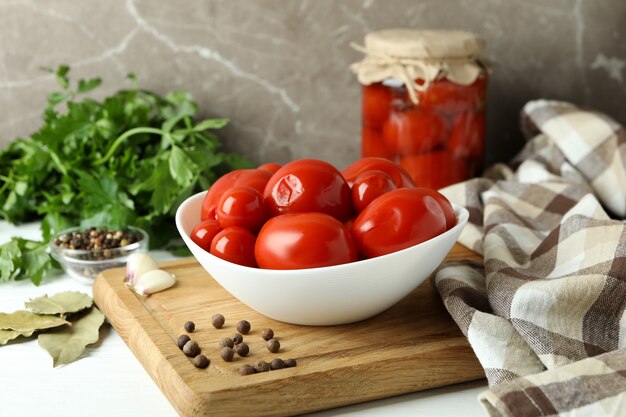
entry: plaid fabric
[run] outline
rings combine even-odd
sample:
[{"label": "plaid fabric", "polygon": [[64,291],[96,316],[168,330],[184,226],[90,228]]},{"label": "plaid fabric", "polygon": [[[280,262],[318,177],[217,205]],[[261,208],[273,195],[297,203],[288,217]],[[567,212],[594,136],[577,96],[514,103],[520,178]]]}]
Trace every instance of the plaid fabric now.
[{"label": "plaid fabric", "polygon": [[583,416],[606,417],[618,417],[626,415],[626,405],[624,395],[626,391],[626,350],[622,349],[584,360],[538,374],[521,377],[510,383],[498,385],[491,390],[481,394],[479,398],[490,416],[494,417],[505,416],[522,416],[527,417],[550,416],[564,416],[579,417]]},{"label": "plaid fabric", "polygon": [[435,282],[446,307],[468,339],[485,370],[492,391],[482,394],[481,398],[491,415],[521,416],[540,415],[587,416],[626,415],[626,353],[617,349],[626,347],[626,231],[623,221],[610,219],[605,208],[616,217],[626,217],[626,133],[622,127],[604,115],[579,109],[571,104],[541,100],[528,103],[522,112],[522,130],[533,137],[513,163],[515,170],[503,165],[494,166],[484,177],[449,187],[442,191],[448,198],[470,209],[470,222],[459,239],[462,244],[484,255],[484,265],[459,262],[446,263],[436,273]]}]

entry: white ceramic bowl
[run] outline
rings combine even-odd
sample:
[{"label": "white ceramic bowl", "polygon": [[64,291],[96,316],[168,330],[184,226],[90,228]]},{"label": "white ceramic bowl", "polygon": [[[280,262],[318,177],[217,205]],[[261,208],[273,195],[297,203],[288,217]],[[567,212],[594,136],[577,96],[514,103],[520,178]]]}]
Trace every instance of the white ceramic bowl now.
[{"label": "white ceramic bowl", "polygon": [[403,298],[430,276],[447,255],[457,240],[469,217],[468,210],[454,204],[457,221],[456,226],[433,239],[392,254],[347,264],[320,268],[295,270],[267,270],[242,266],[225,261],[205,251],[191,240],[190,233],[199,222],[202,202],[206,191],[190,197],[181,204],[176,213],[176,225],[183,239],[197,260],[215,280],[234,296],[253,309],[273,319],[301,325],[335,325],[349,323],[369,318],[385,310]]}]

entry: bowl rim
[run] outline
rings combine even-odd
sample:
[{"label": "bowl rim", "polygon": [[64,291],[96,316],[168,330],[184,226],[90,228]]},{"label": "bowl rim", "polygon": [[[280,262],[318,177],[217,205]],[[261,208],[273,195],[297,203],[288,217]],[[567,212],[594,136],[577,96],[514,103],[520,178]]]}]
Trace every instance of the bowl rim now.
[{"label": "bowl rim", "polygon": [[274,269],[266,269],[249,267],[226,261],[206,251],[195,243],[188,234],[183,231],[182,223],[183,211],[193,202],[197,199],[203,199],[208,191],[202,191],[189,197],[182,202],[177,209],[175,217],[176,226],[184,241],[188,244],[194,245],[197,249],[201,250],[211,259],[217,262],[226,263],[235,269],[248,272],[253,271],[257,274],[261,274],[270,275],[275,277],[280,276],[286,277],[291,276],[295,273],[299,273],[311,271],[322,273],[329,271],[340,271],[342,268],[348,270],[356,265],[367,265],[379,261],[384,258],[401,256],[406,253],[420,247],[427,247],[433,245],[442,240],[445,240],[448,236],[460,233],[465,226],[469,219],[469,211],[464,207],[451,202],[457,221],[454,227],[428,240],[404,249],[391,253],[377,257],[360,260],[343,264],[315,268],[293,269],[282,270]]},{"label": "bowl rim", "polygon": [[[144,243],[148,241],[149,237],[148,233],[144,229],[134,226],[127,226],[126,229],[129,229],[140,234],[142,238],[137,241],[127,245],[108,249],[118,255],[108,259],[98,260],[93,260],[74,258],[73,256],[87,255],[104,251],[104,250],[70,249],[62,248],[55,244],[56,238],[62,235],[86,228],[79,226],[74,226],[60,231],[50,238],[49,245],[51,254],[56,260],[70,261],[74,263],[95,264],[113,261],[128,255],[128,253],[139,249]],[[100,226],[97,228],[105,228],[105,226]],[[124,254],[118,253],[125,250]]]}]

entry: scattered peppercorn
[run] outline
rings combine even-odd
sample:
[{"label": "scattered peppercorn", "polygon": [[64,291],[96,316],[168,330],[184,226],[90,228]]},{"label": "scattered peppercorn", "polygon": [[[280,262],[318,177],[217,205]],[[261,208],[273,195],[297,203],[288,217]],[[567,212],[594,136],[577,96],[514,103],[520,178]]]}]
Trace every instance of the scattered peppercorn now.
[{"label": "scattered peppercorn", "polygon": [[92,260],[99,260],[108,259],[112,257],[111,249],[123,247],[139,241],[143,238],[141,235],[128,229],[120,230],[113,230],[105,228],[91,227],[83,231],[75,231],[58,236],[54,241],[55,245],[64,249],[93,251],[92,253],[84,255],[76,256],[81,259]]},{"label": "scattered peppercorn", "polygon": [[246,320],[242,320],[238,322],[236,326],[238,332],[244,335],[248,334],[251,328],[251,327],[250,323]]},{"label": "scattered peppercorn", "polygon": [[230,338],[224,338],[219,342],[219,346],[222,347],[227,347],[232,348],[234,347],[234,343],[232,339]]},{"label": "scattered peppercorn", "polygon": [[262,360],[258,361],[254,364],[254,368],[256,372],[266,372],[270,370],[270,365],[266,362]]},{"label": "scattered peppercorn", "polygon": [[184,328],[187,332],[191,333],[195,331],[195,323],[192,321],[188,321],[184,324]]},{"label": "scattered peppercorn", "polygon": [[194,357],[200,353],[200,349],[198,344],[197,342],[193,340],[188,340],[183,347],[183,351],[187,356]]},{"label": "scattered peppercorn", "polygon": [[274,337],[274,333],[272,329],[268,328],[266,328],[262,330],[262,338],[267,341],[273,338]]},{"label": "scattered peppercorn", "polygon": [[177,343],[178,347],[182,350],[185,344],[190,340],[191,340],[189,336],[185,334],[178,336]]},{"label": "scattered peppercorn", "polygon": [[196,356],[195,357],[193,361],[193,362],[196,367],[202,369],[207,368],[210,363],[210,360],[205,356],[201,354],[200,354]]},{"label": "scattered peppercorn", "polygon": [[243,336],[237,332],[230,337],[235,345],[241,344],[243,340]]},{"label": "scattered peppercorn", "polygon": [[297,366],[297,363],[295,359],[290,358],[290,359],[285,360],[284,363],[285,367],[288,368]]},{"label": "scattered peppercorn", "polygon": [[271,353],[275,353],[279,351],[280,347],[280,343],[277,339],[273,338],[267,342],[267,348]]},{"label": "scattered peppercorn", "polygon": [[239,374],[243,376],[246,375],[250,375],[255,373],[255,368],[252,366],[248,364],[244,364],[246,365],[242,365],[239,369]]},{"label": "scattered peppercorn", "polygon": [[285,368],[285,364],[283,360],[279,358],[276,358],[272,360],[270,364],[270,369],[272,370],[276,370]]},{"label": "scattered peppercorn", "polygon": [[238,345],[237,345],[235,349],[237,354],[242,357],[244,357],[248,355],[249,353],[249,347],[246,343],[242,343]]},{"label": "scattered peppercorn", "polygon": [[234,355],[234,351],[232,348],[228,347],[223,347],[220,352],[220,355],[223,360],[227,362],[231,362],[233,359]]},{"label": "scattered peppercorn", "polygon": [[223,315],[221,314],[216,314],[212,316],[212,324],[215,328],[219,329],[222,328],[225,322],[225,319]]}]

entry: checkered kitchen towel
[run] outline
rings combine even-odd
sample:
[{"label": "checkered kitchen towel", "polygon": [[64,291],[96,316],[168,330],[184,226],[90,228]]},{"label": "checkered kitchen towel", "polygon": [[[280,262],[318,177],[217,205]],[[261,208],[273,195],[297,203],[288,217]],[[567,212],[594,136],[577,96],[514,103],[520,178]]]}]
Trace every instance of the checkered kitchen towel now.
[{"label": "checkered kitchen towel", "polygon": [[541,100],[528,103],[522,113],[522,130],[533,137],[514,162],[515,171],[504,165],[495,166],[483,177],[446,188],[442,192],[453,201],[467,207],[470,212],[470,221],[459,240],[462,244],[484,255],[484,266],[465,262],[447,262],[438,271],[435,278],[437,287],[448,310],[467,337],[486,373],[491,389],[479,397],[491,416],[626,416],[626,229],[624,221],[613,219],[626,217],[626,130],[605,115],[580,109],[568,103]]}]

